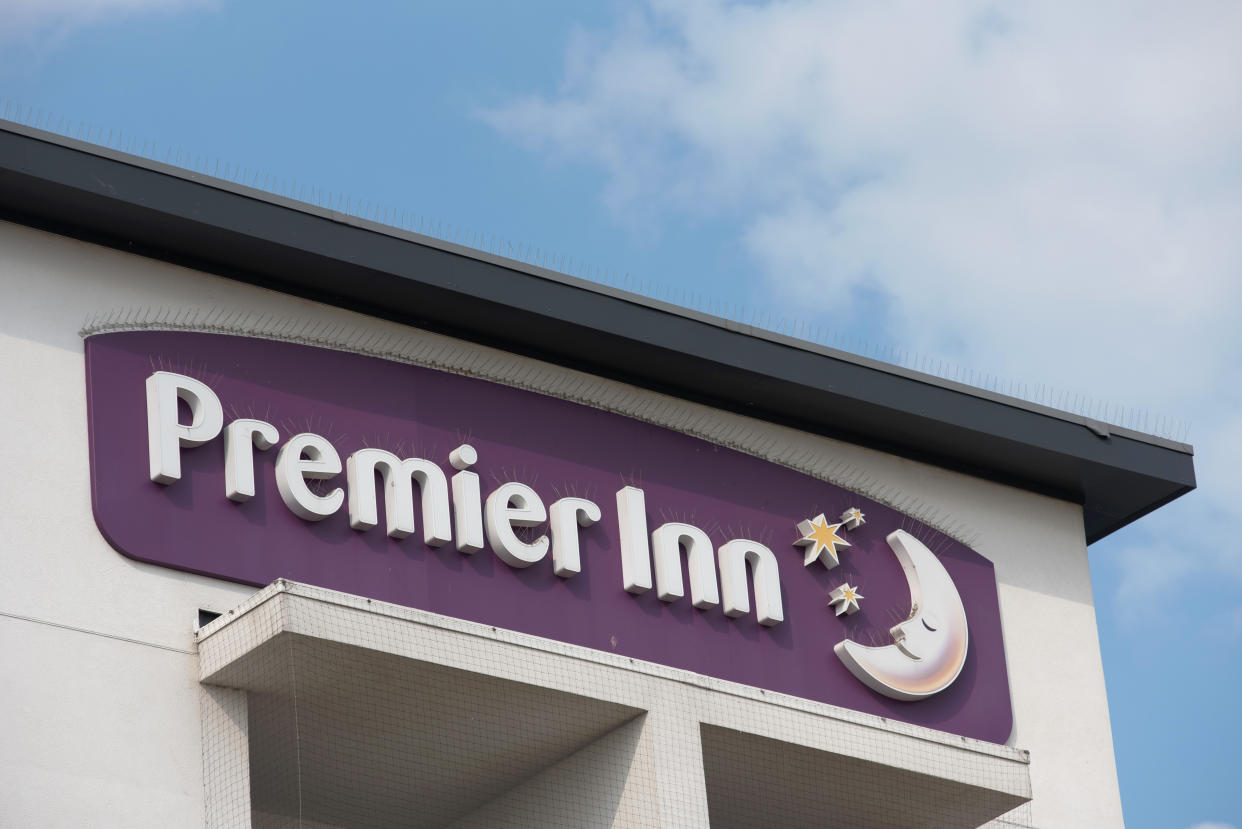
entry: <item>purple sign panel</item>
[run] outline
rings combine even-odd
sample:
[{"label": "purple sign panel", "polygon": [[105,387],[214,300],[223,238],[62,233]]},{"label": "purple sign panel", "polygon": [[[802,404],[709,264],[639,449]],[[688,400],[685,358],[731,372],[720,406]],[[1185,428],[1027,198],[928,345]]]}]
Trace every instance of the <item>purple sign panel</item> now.
[{"label": "purple sign panel", "polygon": [[126,332],[88,337],[86,356],[93,504],[99,530],[120,553],[141,561],[258,586],[282,577],[621,655],[993,742],[1009,738],[1012,718],[994,570],[989,561],[956,541],[890,508],[804,474],[655,425],[496,383],[339,351],[250,338],[198,333]]}]

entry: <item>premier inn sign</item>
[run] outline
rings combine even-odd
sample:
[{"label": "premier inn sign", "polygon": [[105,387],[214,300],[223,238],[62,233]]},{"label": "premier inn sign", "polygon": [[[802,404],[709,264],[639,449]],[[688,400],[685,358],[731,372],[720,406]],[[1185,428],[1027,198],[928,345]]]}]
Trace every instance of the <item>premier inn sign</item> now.
[{"label": "premier inn sign", "polygon": [[141,561],[255,585],[288,578],[995,742],[1009,738],[1012,720],[994,571],[990,562],[953,539],[880,504],[787,468],[652,424],[493,382],[339,351],[235,336],[149,331],[94,335],[86,343],[93,502],[98,527],[118,552]]}]

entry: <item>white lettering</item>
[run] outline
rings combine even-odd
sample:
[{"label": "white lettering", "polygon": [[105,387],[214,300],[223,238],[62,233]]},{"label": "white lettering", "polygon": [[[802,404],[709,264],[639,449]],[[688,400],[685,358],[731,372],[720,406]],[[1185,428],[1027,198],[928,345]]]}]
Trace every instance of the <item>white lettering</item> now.
[{"label": "white lettering", "polygon": [[657,597],[666,602],[672,602],[684,596],[680,551],[682,547],[686,547],[692,602],[695,607],[705,609],[717,606],[720,602],[716,579],[716,567],[712,542],[701,529],[685,523],[666,523],[652,532],[652,549],[654,554]]},{"label": "white lettering", "polygon": [[586,499],[567,497],[555,501],[550,508],[550,525],[552,540],[552,556],[554,573],[558,576],[567,578],[581,572],[581,562],[579,538],[579,528],[592,526],[601,519],[601,511],[598,505]]},{"label": "white lettering", "polygon": [[279,438],[278,430],[270,424],[260,420],[240,418],[231,422],[224,431],[225,455],[225,481],[226,497],[236,502],[244,502],[254,497],[256,493],[254,469],[254,447],[264,452],[275,445]]},{"label": "white lettering", "polygon": [[348,509],[350,525],[354,530],[367,530],[376,526],[378,520],[375,475],[377,469],[381,472],[385,485],[385,500],[388,536],[403,539],[415,531],[413,481],[419,484],[424,529],[423,540],[428,546],[437,547],[451,540],[450,509],[447,480],[442,470],[433,462],[419,458],[398,459],[396,455],[381,449],[368,448],[355,451],[347,460]]},{"label": "white lettering", "polygon": [[319,521],[332,515],[340,508],[345,496],[340,488],[334,489],[324,496],[315,495],[306,485],[306,479],[328,479],[340,473],[342,468],[339,455],[333,446],[321,436],[311,433],[301,433],[291,437],[278,454],[276,466],[276,475],[278,490],[286,506],[298,516],[309,521]]},{"label": "white lettering", "polygon": [[[146,380],[150,480],[167,485],[181,478],[180,447],[197,447],[213,439],[220,433],[223,423],[223,411],[219,398],[210,388],[201,382],[177,373],[157,371]],[[185,401],[191,412],[190,425],[181,425],[179,417],[178,400]]]},{"label": "white lettering", "polygon": [[637,594],[645,592],[652,587],[652,579],[644,491],[635,487],[627,486],[616,492],[622,564],[623,586],[626,591]]},{"label": "white lettering", "polygon": [[520,540],[513,531],[513,526],[534,527],[547,519],[546,508],[535,491],[525,484],[510,482],[501,485],[489,495],[486,501],[486,528],[488,540],[495,554],[509,565],[519,568],[527,567],[541,560],[548,553],[549,541],[547,535],[542,535],[529,544]]},{"label": "white lettering", "polygon": [[754,588],[757,619],[762,625],[771,626],[783,621],[783,610],[777,561],[774,555],[766,546],[750,540],[732,540],[721,546],[718,551],[724,613],[731,617],[742,616],[750,611],[747,571],[748,563],[753,574]]},{"label": "white lettering", "polygon": [[484,549],[484,534],[480,480],[477,474],[468,469],[477,462],[477,451],[469,444],[463,444],[450,453],[450,463],[458,472],[452,477],[452,494],[456,535],[456,549],[463,554],[472,554]]},{"label": "white lettering", "polygon": [[[450,452],[451,483],[437,463],[419,458],[402,458],[384,449],[366,448],[355,451],[345,462],[347,484],[318,495],[307,482],[333,478],[342,472],[341,456],[327,439],[311,432],[293,435],[279,450],[275,466],[277,488],[286,507],[306,521],[320,521],[338,512],[347,498],[349,526],[363,532],[378,524],[377,472],[383,477],[387,535],[400,540],[416,531],[414,483],[418,483],[425,545],[436,548],[456,538],[456,550],[470,555],[490,546],[499,558],[514,568],[526,568],[551,555],[554,574],[565,579],[582,572],[581,529],[595,525],[603,517],[600,507],[589,499],[562,497],[547,508],[533,488],[518,482],[501,483],[483,502],[479,475],[470,469],[478,460],[477,450],[465,443]],[[643,594],[655,584],[658,599],[670,603],[686,596],[681,555],[686,557],[692,605],[703,610],[719,606],[729,618],[749,614],[752,581],[757,621],[768,627],[784,621],[778,561],[765,545],[741,538],[725,542],[713,557],[711,540],[703,530],[687,523],[667,522],[649,534],[644,490],[627,485],[616,492],[623,587],[628,593]],[[276,427],[260,419],[240,418],[224,426],[220,398],[204,383],[173,372],[156,371],[146,381],[150,480],[167,485],[181,479],[181,448],[202,446],[224,432],[225,494],[231,501],[244,502],[256,497],[255,450],[269,451],[280,439]],[[514,530],[534,527],[549,521],[549,533],[527,541]],[[190,408],[190,423],[182,424],[179,409],[182,400]]]}]

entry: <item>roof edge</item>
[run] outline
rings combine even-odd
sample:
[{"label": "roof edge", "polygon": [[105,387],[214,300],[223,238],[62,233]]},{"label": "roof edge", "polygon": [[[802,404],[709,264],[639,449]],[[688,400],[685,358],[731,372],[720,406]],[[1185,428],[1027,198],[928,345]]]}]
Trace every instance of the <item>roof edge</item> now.
[{"label": "roof edge", "polygon": [[1082,503],[1087,540],[1095,541],[1195,487],[1191,446],[726,319],[515,260],[25,126],[0,121],[0,210],[6,218],[204,269],[255,284],[479,341],[699,401]]}]

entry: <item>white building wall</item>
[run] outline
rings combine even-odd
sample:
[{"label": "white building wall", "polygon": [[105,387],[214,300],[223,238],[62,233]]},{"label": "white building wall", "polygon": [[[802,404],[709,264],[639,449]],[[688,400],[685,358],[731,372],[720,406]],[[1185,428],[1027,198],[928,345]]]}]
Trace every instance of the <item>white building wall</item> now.
[{"label": "white building wall", "polygon": [[[634,826],[658,826],[655,772],[652,749],[642,743],[651,741],[650,733],[644,734],[644,720],[630,722],[535,776],[452,825],[451,829],[484,829],[509,824],[579,827],[583,829],[609,829],[615,825]],[[634,767],[632,772],[624,776],[597,774],[597,768]],[[591,808],[596,803],[610,804],[608,809]],[[575,792],[575,798],[565,798],[565,791]]]},{"label": "white building wall", "polygon": [[[0,684],[0,705],[14,724],[0,743],[0,826],[201,826],[203,811],[200,717],[192,628],[196,608],[227,610],[253,592],[251,588],[137,563],[114,552],[97,532],[91,513],[82,342],[77,331],[90,320],[110,311],[170,308],[233,310],[374,329],[443,343],[463,359],[496,352],[223,279],[16,225],[0,222],[0,462],[8,472],[0,486],[0,639],[6,677]],[[969,528],[975,549],[996,563],[1015,719],[1014,745],[1031,751],[1032,823],[1041,827],[1118,827],[1122,821],[1080,509],[1072,504],[857,447],[685,403],[617,383],[602,382],[610,405],[652,402],[662,411],[710,421],[709,427],[845,462]],[[581,375],[518,357],[507,357],[553,380]]]}]

